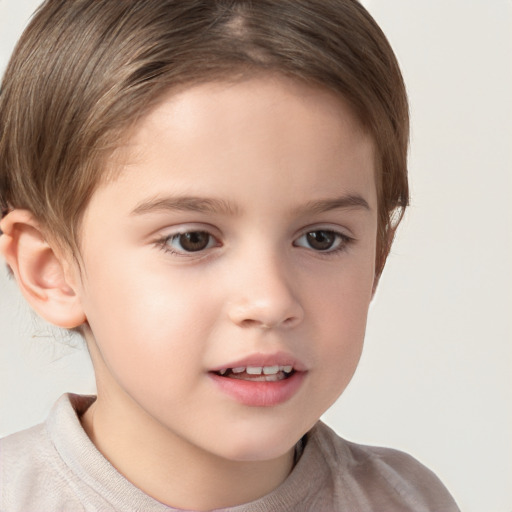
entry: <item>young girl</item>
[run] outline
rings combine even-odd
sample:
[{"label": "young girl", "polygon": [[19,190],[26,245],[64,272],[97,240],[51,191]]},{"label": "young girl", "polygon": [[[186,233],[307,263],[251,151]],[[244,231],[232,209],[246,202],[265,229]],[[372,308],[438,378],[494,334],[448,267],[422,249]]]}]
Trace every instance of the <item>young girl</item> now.
[{"label": "young girl", "polygon": [[51,0],[43,4],[22,37],[5,74],[0,99],[0,194],[2,209],[0,248],[26,299],[38,314],[59,327],[78,330],[85,337],[96,375],[97,397],[66,395],[57,402],[46,423],[2,440],[0,459],[3,510],[266,510],[365,510],[456,511],[453,499],[434,475],[409,456],[393,450],[356,445],[343,440],[318,420],[350,382],[361,353],[368,309],[408,197],[406,162],[408,131],[407,101],[401,75],[389,44],[369,14],[354,0],[281,0],[125,0]]}]

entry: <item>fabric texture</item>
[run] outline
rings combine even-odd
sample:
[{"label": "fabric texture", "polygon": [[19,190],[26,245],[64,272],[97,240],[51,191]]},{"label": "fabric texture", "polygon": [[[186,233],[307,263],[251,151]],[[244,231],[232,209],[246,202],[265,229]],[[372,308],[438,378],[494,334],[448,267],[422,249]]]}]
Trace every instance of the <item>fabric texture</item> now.
[{"label": "fabric texture", "polygon": [[[95,398],[69,394],[58,400],[45,423],[0,440],[0,511],[5,512],[96,512],[100,511],[135,512],[160,512],[176,510],[151,498],[124,478],[96,449],[81,426],[79,418]],[[282,512],[286,511],[345,512],[455,512],[460,511],[449,493],[434,474],[409,455],[394,450],[358,445],[342,439],[324,424],[319,422],[308,434],[302,455],[286,481],[271,493],[254,502],[223,510],[233,512]]]}]

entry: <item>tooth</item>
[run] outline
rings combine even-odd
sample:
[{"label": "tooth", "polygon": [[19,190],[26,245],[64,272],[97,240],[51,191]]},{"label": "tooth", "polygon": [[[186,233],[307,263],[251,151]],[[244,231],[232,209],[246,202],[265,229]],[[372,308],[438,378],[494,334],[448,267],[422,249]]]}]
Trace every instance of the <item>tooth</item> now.
[{"label": "tooth", "polygon": [[241,373],[242,373],[247,369],[244,367],[235,367],[237,368],[232,368],[232,372],[236,374]]},{"label": "tooth", "polygon": [[277,374],[273,374],[271,375],[266,375],[265,377],[265,381],[270,382],[275,382],[281,379],[280,378]]},{"label": "tooth", "polygon": [[263,373],[266,375],[274,375],[278,373],[279,371],[279,366],[266,366],[268,367],[263,367]]},{"label": "tooth", "polygon": [[252,375],[260,375],[262,372],[262,367],[247,367],[246,370],[247,374]]},{"label": "tooth", "polygon": [[291,373],[293,369],[293,366],[291,365],[287,365],[289,366],[284,366],[282,367],[282,371],[284,371],[286,373]]},{"label": "tooth", "polygon": [[227,371],[226,369],[223,369],[219,371],[220,375],[225,375]]}]

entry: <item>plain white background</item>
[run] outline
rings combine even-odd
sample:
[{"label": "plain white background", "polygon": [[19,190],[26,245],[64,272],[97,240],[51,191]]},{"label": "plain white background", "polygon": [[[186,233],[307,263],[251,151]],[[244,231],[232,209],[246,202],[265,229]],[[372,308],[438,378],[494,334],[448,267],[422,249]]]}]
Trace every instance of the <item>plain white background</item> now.
[{"label": "plain white background", "polygon": [[[512,192],[512,2],[508,0],[368,0],[364,3],[380,24],[397,53],[409,91],[412,119],[410,162],[412,203],[392,252],[371,310],[365,350],[357,375],[338,403],[324,417],[345,438],[364,443],[396,447],[412,454],[439,474],[465,512],[512,512]],[[61,392],[95,392],[89,359],[79,340],[54,331],[35,319],[2,268],[0,279],[0,436],[42,421]],[[32,0],[0,0],[0,73],[4,69],[15,42],[38,1]]]}]

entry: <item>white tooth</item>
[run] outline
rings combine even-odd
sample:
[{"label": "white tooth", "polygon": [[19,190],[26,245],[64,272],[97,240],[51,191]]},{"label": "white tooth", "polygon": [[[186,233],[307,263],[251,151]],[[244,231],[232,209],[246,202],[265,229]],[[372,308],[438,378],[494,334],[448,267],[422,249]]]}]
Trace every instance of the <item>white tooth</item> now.
[{"label": "white tooth", "polygon": [[293,366],[291,365],[287,365],[289,366],[284,366],[282,367],[282,371],[284,371],[286,373],[291,373],[293,369]]},{"label": "white tooth", "polygon": [[237,368],[232,368],[232,372],[236,374],[241,373],[242,373],[247,369],[244,367],[235,367]]},{"label": "white tooth", "polygon": [[254,375],[256,376],[252,376],[250,379],[251,382],[266,382],[268,377],[261,375]]},{"label": "white tooth", "polygon": [[220,375],[225,375],[227,371],[226,369],[223,369],[219,371]]},{"label": "white tooth", "polygon": [[279,377],[277,374],[273,374],[271,375],[266,375],[265,377],[265,381],[270,382],[275,382],[281,379]]},{"label": "white tooth", "polygon": [[246,372],[250,375],[260,375],[262,372],[262,367],[247,367]]},{"label": "white tooth", "polygon": [[279,366],[266,366],[268,367],[263,367],[263,373],[266,375],[274,375],[278,373],[279,371]]}]

